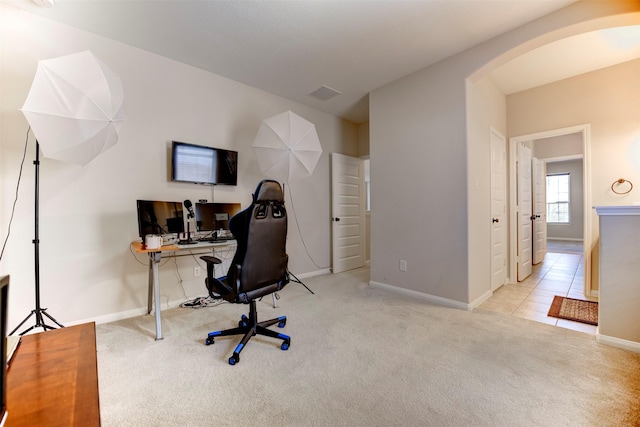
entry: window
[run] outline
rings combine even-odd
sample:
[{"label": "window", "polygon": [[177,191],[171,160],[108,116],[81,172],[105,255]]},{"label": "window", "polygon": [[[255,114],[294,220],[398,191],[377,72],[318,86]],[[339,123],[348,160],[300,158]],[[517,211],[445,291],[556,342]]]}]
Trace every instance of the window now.
[{"label": "window", "polygon": [[557,223],[568,224],[570,216],[569,213],[569,193],[570,173],[563,173],[561,174],[557,174],[547,175],[547,185],[546,189],[547,193],[547,223]]}]

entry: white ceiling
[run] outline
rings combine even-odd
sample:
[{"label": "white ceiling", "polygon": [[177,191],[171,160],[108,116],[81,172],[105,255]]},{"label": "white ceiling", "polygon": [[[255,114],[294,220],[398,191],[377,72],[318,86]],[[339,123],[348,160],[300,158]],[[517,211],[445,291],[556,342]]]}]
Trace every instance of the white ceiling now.
[{"label": "white ceiling", "polygon": [[[98,0],[89,1],[55,0],[55,7],[45,8],[35,5],[49,0],[0,0],[4,3],[224,76],[358,123],[368,120],[368,93],[386,84],[570,4],[575,0],[377,0],[308,1]],[[592,34],[573,40],[577,43],[587,43],[588,49],[567,41],[541,48],[502,67],[492,75],[497,85],[510,93],[613,64],[640,57],[640,37],[636,37],[634,49],[618,49],[613,59],[599,50],[613,51],[600,35]],[[318,100],[308,95],[324,84],[342,93],[326,101]]]}]

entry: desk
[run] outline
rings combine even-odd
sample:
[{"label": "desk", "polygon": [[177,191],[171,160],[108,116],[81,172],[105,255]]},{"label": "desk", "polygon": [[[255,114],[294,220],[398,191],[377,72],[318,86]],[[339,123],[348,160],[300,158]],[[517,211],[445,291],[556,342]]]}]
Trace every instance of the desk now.
[{"label": "desk", "polygon": [[100,419],[96,348],[95,323],[83,324],[40,333],[22,336],[21,341],[11,360],[7,375],[7,414],[6,427],[25,426],[100,426]]},{"label": "desk", "polygon": [[152,301],[155,305],[156,340],[163,340],[161,320],[160,295],[160,288],[158,271],[158,267],[163,253],[170,254],[167,256],[178,256],[175,252],[184,251],[189,251],[205,249],[213,250],[224,247],[235,246],[236,240],[229,240],[220,242],[198,242],[194,244],[186,245],[166,245],[156,249],[146,249],[141,241],[135,241],[131,243],[132,248],[138,253],[147,253],[149,257],[149,272],[148,295],[148,315],[152,310]]}]

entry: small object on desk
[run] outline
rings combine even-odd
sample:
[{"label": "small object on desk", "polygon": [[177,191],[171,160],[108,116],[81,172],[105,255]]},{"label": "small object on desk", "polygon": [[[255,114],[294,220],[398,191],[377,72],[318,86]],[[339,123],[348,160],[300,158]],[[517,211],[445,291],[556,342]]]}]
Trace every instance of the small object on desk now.
[{"label": "small object on desk", "polygon": [[146,249],[157,249],[163,246],[163,240],[162,236],[153,234],[148,234],[145,236],[145,240],[144,245]]}]

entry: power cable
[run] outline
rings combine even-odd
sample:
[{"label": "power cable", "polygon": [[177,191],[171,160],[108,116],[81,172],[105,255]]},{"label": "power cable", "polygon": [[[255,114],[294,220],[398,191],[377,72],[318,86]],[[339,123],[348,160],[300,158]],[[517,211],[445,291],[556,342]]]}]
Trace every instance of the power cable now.
[{"label": "power cable", "polygon": [[0,261],[1,261],[9,238],[11,231],[11,227],[13,220],[18,197],[19,190],[23,168],[26,157],[28,143],[29,133],[31,128],[30,125],[27,131],[25,140],[23,156],[21,162],[16,187],[15,193],[15,197],[13,202],[12,209],[8,226],[7,233],[6,237],[3,244],[2,251],[0,251]]},{"label": "power cable", "polygon": [[318,265],[310,254],[302,233],[300,227],[299,222],[298,222],[292,195],[291,190],[291,185],[287,186],[289,195],[291,202],[291,206],[294,216],[296,227],[300,236],[301,241],[308,257],[317,268],[321,269],[325,269],[330,267],[322,267]]}]

